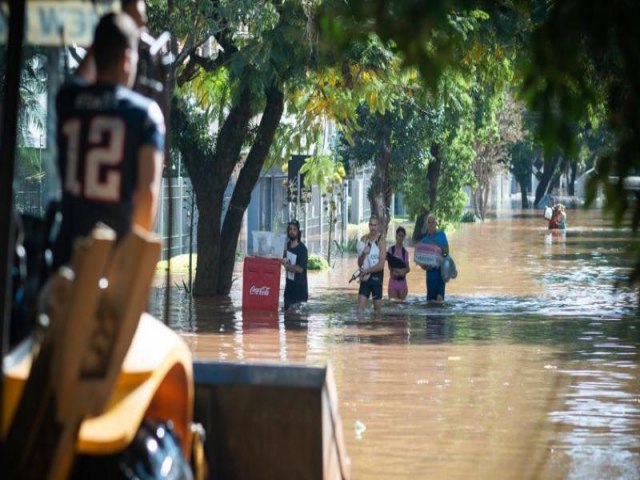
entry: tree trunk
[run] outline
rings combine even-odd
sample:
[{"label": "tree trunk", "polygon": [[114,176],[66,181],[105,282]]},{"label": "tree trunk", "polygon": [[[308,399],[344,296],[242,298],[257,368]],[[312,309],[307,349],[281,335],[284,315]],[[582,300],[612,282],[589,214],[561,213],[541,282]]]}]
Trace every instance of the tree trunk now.
[{"label": "tree trunk", "polygon": [[390,212],[392,192],[392,188],[390,184],[390,170],[392,142],[391,135],[392,135],[391,122],[388,114],[385,114],[382,120],[382,125],[380,143],[381,147],[375,159],[375,166],[369,197],[372,214],[377,216],[379,220],[379,229],[383,236],[386,236],[388,226],[390,218]]},{"label": "tree trunk", "polygon": [[220,258],[217,279],[217,294],[228,295],[232,286],[235,261],[235,254],[244,214],[250,202],[252,192],[257,182],[271,146],[284,109],[284,96],[282,91],[276,87],[271,87],[267,92],[267,102],[258,129],[256,139],[251,148],[237,180],[223,224],[221,238],[225,240],[220,245]]},{"label": "tree trunk", "polygon": [[536,189],[536,193],[534,202],[534,206],[539,206],[539,203],[548,192],[556,174],[557,167],[561,158],[557,155],[554,156],[548,159],[545,156],[543,167],[543,171]]},{"label": "tree trunk", "polygon": [[487,210],[489,199],[490,189],[491,187],[490,182],[483,187],[482,196],[482,219],[483,221],[486,217]]},{"label": "tree trunk", "polygon": [[433,160],[429,164],[427,168],[427,175],[429,186],[428,185],[429,211],[434,211],[437,199],[437,190],[439,177],[442,163],[441,150],[440,146],[436,143],[432,143],[430,149],[431,155],[433,156]]},{"label": "tree trunk", "polygon": [[567,192],[569,196],[575,196],[575,184],[577,177],[578,162],[576,158],[570,162],[570,173],[567,184]]},{"label": "tree trunk", "polygon": [[474,212],[477,218],[484,220],[486,215],[486,187],[483,185],[479,185],[476,189],[472,190]]},{"label": "tree trunk", "polygon": [[[217,274],[219,265],[220,243],[220,217],[222,209],[222,194],[213,195],[215,189],[211,188],[207,194],[196,194],[196,203],[198,208],[197,249],[196,273],[192,290],[194,296],[211,296],[215,294],[217,287]],[[194,186],[194,192],[198,190]]]},{"label": "tree trunk", "polygon": [[423,211],[417,218],[414,227],[412,238],[413,241],[416,242],[420,241],[424,237],[426,230],[425,216],[428,215],[429,211]]},{"label": "tree trunk", "polygon": [[475,187],[477,188],[472,189],[472,202],[475,216],[478,218],[481,218],[479,205],[480,201],[480,197],[479,192],[480,187]]},{"label": "tree trunk", "polygon": [[525,179],[524,181],[521,179],[516,177],[516,180],[520,187],[521,191],[521,206],[524,210],[529,208],[528,195],[527,184]]},{"label": "tree trunk", "polygon": [[[215,151],[211,160],[204,167],[192,169],[187,165],[193,185],[199,212],[198,233],[198,253],[196,271],[193,289],[193,296],[212,296],[218,293],[218,277],[220,248],[221,244],[220,229],[224,193],[231,177],[234,168],[240,157],[241,148],[247,134],[250,120],[250,94],[246,88],[240,96],[237,104],[233,106],[219,132]],[[203,181],[201,177],[210,178],[210,182]],[[200,173],[204,168],[208,171]]]},{"label": "tree trunk", "polygon": [[414,231],[412,237],[413,241],[417,242],[423,238],[426,232],[425,216],[434,211],[437,198],[437,189],[442,162],[441,151],[440,146],[436,143],[431,143],[430,152],[433,158],[427,167],[427,173],[426,173],[428,185],[427,196],[428,194],[428,208],[421,213],[417,218],[414,227]]}]

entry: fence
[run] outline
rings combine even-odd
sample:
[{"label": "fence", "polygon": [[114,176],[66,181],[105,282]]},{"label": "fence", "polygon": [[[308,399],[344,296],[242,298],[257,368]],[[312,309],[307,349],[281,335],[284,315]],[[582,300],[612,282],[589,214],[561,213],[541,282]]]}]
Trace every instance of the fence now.
[{"label": "fence", "polygon": [[[191,250],[197,253],[197,239],[198,213],[189,177],[177,178],[163,178],[155,231],[162,237],[162,259],[182,254],[186,254]],[[283,183],[284,175],[262,176],[253,192],[252,197],[238,241],[238,249],[245,254],[251,247],[251,230],[267,230],[285,233],[285,227],[288,220],[296,216],[296,205],[287,202],[286,187]],[[328,246],[329,217],[318,189],[314,185],[309,203],[301,204],[299,209],[299,219],[309,251],[325,256]],[[363,187],[355,188],[354,180],[345,181],[345,195],[348,199],[338,204],[332,240],[340,244],[347,242],[347,222],[352,221],[361,221],[368,213],[368,202],[362,201],[356,219],[353,210],[349,208],[351,194],[357,192],[363,197]],[[43,217],[46,208],[40,182],[23,182],[16,191],[15,200],[18,211]],[[231,183],[225,195],[225,205],[232,192],[233,186]],[[169,218],[170,204],[173,208],[171,223]]]},{"label": "fence", "polygon": [[[191,184],[189,179],[184,177],[163,179],[155,230],[162,238],[162,259],[188,253],[191,247],[193,252],[197,252],[197,234],[198,214]],[[169,217],[170,206],[173,206],[171,225]]]}]

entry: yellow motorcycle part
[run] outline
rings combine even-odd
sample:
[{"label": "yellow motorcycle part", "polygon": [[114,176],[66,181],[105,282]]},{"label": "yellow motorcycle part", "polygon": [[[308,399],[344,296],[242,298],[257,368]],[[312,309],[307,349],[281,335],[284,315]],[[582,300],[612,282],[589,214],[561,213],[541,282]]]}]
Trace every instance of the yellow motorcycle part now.
[{"label": "yellow motorcycle part", "polygon": [[[190,456],[194,392],[191,355],[188,346],[177,334],[149,314],[144,313],[141,317],[131,345],[124,360],[115,388],[103,413],[85,419],[81,426],[76,444],[76,452],[82,454],[105,455],[121,451],[130,443],[144,418],[172,421],[186,458]],[[31,353],[22,349],[4,363],[5,385],[4,394],[2,436],[6,435],[30,370],[32,359]]]}]

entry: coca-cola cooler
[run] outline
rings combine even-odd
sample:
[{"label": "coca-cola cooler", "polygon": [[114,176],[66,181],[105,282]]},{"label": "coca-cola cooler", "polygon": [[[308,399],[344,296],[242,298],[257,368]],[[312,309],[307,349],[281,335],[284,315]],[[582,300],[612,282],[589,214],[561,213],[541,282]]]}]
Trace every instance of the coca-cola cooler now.
[{"label": "coca-cola cooler", "polygon": [[243,285],[242,308],[246,310],[255,310],[278,311],[281,268],[281,263],[279,258],[271,258],[251,256],[247,256],[244,260],[243,275]]}]

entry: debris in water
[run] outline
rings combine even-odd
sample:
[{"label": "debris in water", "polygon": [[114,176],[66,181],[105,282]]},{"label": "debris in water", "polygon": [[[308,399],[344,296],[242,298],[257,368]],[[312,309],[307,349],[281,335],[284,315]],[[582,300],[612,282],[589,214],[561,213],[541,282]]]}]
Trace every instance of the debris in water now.
[{"label": "debris in water", "polygon": [[366,431],[366,427],[364,423],[358,420],[356,420],[355,425],[355,435],[357,440],[361,440],[362,438],[363,433]]}]

